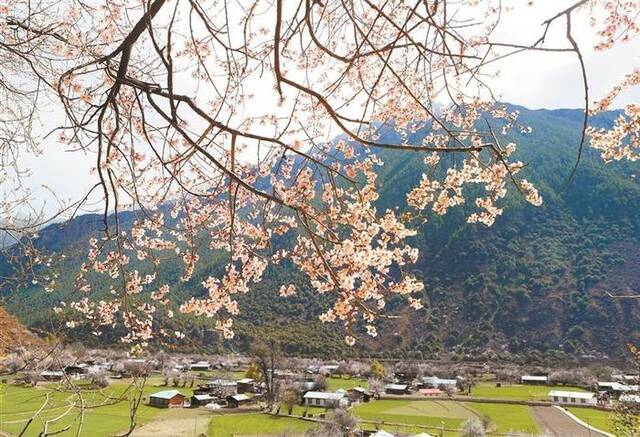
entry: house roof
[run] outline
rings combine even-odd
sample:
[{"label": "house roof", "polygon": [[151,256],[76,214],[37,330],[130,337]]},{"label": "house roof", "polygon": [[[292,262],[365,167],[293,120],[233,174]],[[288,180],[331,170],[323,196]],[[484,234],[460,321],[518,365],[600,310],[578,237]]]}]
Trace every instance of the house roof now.
[{"label": "house roof", "polygon": [[42,376],[60,376],[60,377],[64,375],[64,372],[60,371],[47,371],[47,370],[40,372],[41,377]]},{"label": "house roof", "polygon": [[247,395],[243,394],[235,394],[237,395],[228,396],[231,398],[237,401],[241,401],[250,400],[250,399]]},{"label": "house roof", "polygon": [[150,395],[150,397],[164,399],[171,399],[176,396],[179,395],[184,397],[184,395],[177,390],[165,390],[167,391],[163,391],[155,393]]},{"label": "house roof", "polygon": [[339,400],[343,398],[344,397],[344,393],[321,392],[313,391],[309,391],[302,397],[306,399],[311,398],[316,399],[335,400]]},{"label": "house roof", "polygon": [[221,379],[217,379],[215,380],[210,381],[206,384],[210,385],[217,386],[236,386],[237,382],[236,381]]},{"label": "house roof", "polygon": [[615,391],[632,391],[632,388],[624,384],[617,382],[597,382],[598,388],[605,389],[609,389]]},{"label": "house roof", "polygon": [[422,382],[426,384],[441,385],[457,385],[457,380],[455,379],[444,379],[433,376],[431,377],[424,377],[422,378]]},{"label": "house roof", "polygon": [[522,376],[521,377],[521,381],[531,381],[546,382],[548,381],[548,377],[547,376],[529,375],[524,375]]},{"label": "house roof", "polygon": [[635,395],[625,394],[621,396],[620,396],[619,400],[622,402],[639,403],[640,403],[640,395]]},{"label": "house roof", "polygon": [[370,436],[371,437],[394,437],[394,435],[390,433],[383,430],[379,430]]},{"label": "house roof", "polygon": [[437,388],[427,388],[425,389],[420,389],[419,392],[421,394],[440,394],[444,392],[441,389]]},{"label": "house roof", "polygon": [[408,386],[405,384],[388,384],[384,386],[385,390],[406,390]]},{"label": "house roof", "polygon": [[254,382],[254,379],[250,378],[243,378],[238,380],[235,382],[242,384],[249,384]]},{"label": "house roof", "polygon": [[564,397],[580,399],[591,399],[595,397],[595,393],[587,392],[565,391],[557,390],[553,390],[548,393],[548,396],[553,397]]},{"label": "house roof", "polygon": [[350,391],[355,391],[364,394],[370,395],[371,393],[366,389],[362,387],[353,387],[348,390]]},{"label": "house roof", "polygon": [[194,395],[193,397],[198,400],[201,401],[208,400],[212,400],[216,398],[208,394],[200,394],[198,395]]}]

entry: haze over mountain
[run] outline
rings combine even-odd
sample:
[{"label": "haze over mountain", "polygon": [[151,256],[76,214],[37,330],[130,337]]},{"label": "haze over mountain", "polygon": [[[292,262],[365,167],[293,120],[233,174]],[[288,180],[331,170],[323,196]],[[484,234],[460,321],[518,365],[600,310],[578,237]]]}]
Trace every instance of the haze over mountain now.
[{"label": "haze over mountain", "polygon": [[[225,347],[245,349],[253,335],[268,331],[282,339],[290,353],[325,355],[365,354],[395,356],[436,357],[451,353],[459,355],[474,351],[535,356],[539,353],[576,355],[589,354],[624,356],[626,343],[640,339],[640,303],[635,299],[615,299],[608,295],[640,294],[640,180],[634,177],[639,164],[604,163],[593,150],[587,150],[571,183],[562,188],[576,157],[582,114],[580,110],[530,110],[520,107],[520,122],[532,127],[532,134],[512,133],[509,138],[520,144],[515,156],[529,165],[522,173],[540,189],[545,204],[538,208],[529,205],[516,195],[507,196],[504,213],[491,228],[465,222],[467,206],[450,212],[445,218],[433,217],[421,227],[413,242],[422,252],[414,272],[425,282],[426,308],[415,313],[393,298],[386,307],[390,314],[404,316],[382,325],[378,339],[364,339],[351,351],[344,343],[337,327],[320,323],[317,318],[328,300],[309,291],[302,274],[285,265],[268,271],[263,282],[238,300],[242,309],[237,325],[237,338],[225,343],[211,332],[212,321],[179,315],[170,323],[180,325],[190,344],[209,349]],[[72,293],[73,278],[86,251],[86,242],[102,225],[100,215],[84,215],[64,225],[54,224],[42,230],[38,245],[66,255],[58,292],[45,293],[34,285],[18,291],[5,290],[5,307],[25,324],[42,329],[61,329],[62,324],[52,313],[53,304]],[[394,208],[406,209],[406,193],[419,182],[424,167],[420,155],[381,151],[379,210]],[[159,274],[163,282],[171,283],[173,300],[205,293],[199,282],[220,270],[217,254],[209,254],[189,283],[179,283],[179,265],[164,264]],[[298,284],[299,294],[285,299],[278,296],[279,286],[293,281]],[[69,330],[66,335],[88,342],[98,342],[86,329]],[[611,112],[599,115],[591,123],[608,127],[619,113]],[[134,213],[122,213],[122,224],[132,223]],[[117,333],[105,333],[99,342],[111,341]],[[384,134],[390,138],[398,135],[389,128]],[[0,273],[10,267],[0,262]]]}]

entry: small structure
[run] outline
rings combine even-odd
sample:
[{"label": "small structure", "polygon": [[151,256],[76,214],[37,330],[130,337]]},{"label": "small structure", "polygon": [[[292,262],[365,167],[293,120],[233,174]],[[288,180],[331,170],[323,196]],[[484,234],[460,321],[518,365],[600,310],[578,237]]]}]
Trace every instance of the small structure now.
[{"label": "small structure", "polygon": [[619,396],[624,393],[635,392],[639,391],[640,386],[634,385],[629,385],[618,382],[598,382],[597,387],[599,392],[604,392],[610,395]]},{"label": "small structure", "polygon": [[340,393],[309,391],[303,397],[305,406],[316,406],[328,408],[333,408],[341,406],[347,403],[345,397],[344,393]]},{"label": "small structure", "polygon": [[73,365],[69,365],[64,367],[64,373],[67,375],[71,375],[75,376],[79,375],[86,374],[89,372],[89,365],[88,365],[84,363],[80,363],[82,364]]},{"label": "small structure", "polygon": [[553,403],[568,405],[597,405],[597,398],[595,393],[587,392],[565,391],[553,390],[549,392],[548,396],[551,397]]},{"label": "small structure", "polygon": [[254,379],[250,378],[243,378],[236,381],[237,393],[241,394],[244,393],[254,393],[255,391],[255,383]]},{"label": "small structure", "polygon": [[41,372],[40,372],[39,376],[43,379],[49,381],[57,381],[61,380],[64,376],[64,372],[60,371],[56,371],[46,370]]},{"label": "small structure", "polygon": [[627,403],[640,404],[640,395],[634,394],[625,394],[620,396],[619,401],[623,403]]},{"label": "small structure", "polygon": [[370,434],[370,437],[394,437],[394,435],[390,433],[383,430],[379,430],[372,434]]},{"label": "small structure", "polygon": [[228,407],[233,408],[237,408],[250,402],[252,400],[247,395],[243,394],[235,394],[237,395],[228,396],[226,399]]},{"label": "small structure", "polygon": [[217,398],[208,394],[196,394],[191,397],[190,402],[191,406],[196,407],[203,406],[213,402],[217,400]]},{"label": "small structure", "polygon": [[237,393],[237,382],[232,380],[220,379],[216,379],[203,384],[196,390],[198,394],[211,393],[216,394],[220,397],[223,398],[227,396],[233,395]]},{"label": "small structure", "polygon": [[407,384],[387,384],[384,388],[386,393],[389,394],[402,395],[407,394],[409,393],[409,389]]},{"label": "small structure", "polygon": [[202,361],[190,364],[190,370],[195,371],[208,371],[212,368],[211,367],[210,363],[203,361]]},{"label": "small structure", "polygon": [[351,402],[368,402],[371,400],[372,394],[369,390],[361,387],[354,387],[348,390],[348,397]]},{"label": "small structure", "polygon": [[167,408],[183,407],[185,399],[184,395],[177,390],[167,390],[165,391],[158,392],[150,395],[150,400],[149,404],[152,406]]},{"label": "small structure", "polygon": [[319,368],[318,373],[329,376],[337,373],[339,366],[337,365],[324,365]]},{"label": "small structure", "polygon": [[424,389],[419,389],[418,392],[420,395],[427,396],[437,396],[445,394],[445,392],[439,388],[422,388]]},{"label": "small structure", "polygon": [[544,385],[548,384],[548,378],[547,376],[539,375],[522,375],[520,379],[521,384],[536,385]]},{"label": "small structure", "polygon": [[433,376],[430,377],[423,377],[421,384],[422,388],[435,388],[446,389],[448,388],[456,391],[458,382],[457,379],[445,379]]}]

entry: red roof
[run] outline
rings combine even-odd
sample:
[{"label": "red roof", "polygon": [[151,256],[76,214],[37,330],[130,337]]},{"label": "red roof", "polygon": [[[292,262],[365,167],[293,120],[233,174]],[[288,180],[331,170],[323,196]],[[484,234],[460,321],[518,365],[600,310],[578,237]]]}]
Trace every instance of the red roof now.
[{"label": "red roof", "polygon": [[420,394],[425,395],[434,395],[441,394],[444,392],[438,388],[426,388],[424,389],[420,389],[419,392]]}]

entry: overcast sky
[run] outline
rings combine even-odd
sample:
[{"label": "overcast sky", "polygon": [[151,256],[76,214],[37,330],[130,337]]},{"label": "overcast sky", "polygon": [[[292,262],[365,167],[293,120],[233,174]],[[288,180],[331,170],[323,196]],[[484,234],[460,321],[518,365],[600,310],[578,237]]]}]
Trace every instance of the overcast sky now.
[{"label": "overcast sky", "polygon": [[[501,100],[533,108],[577,108],[583,104],[583,94],[577,58],[571,53],[557,54],[529,52],[512,57],[496,66],[501,70],[500,80],[494,82],[494,90]],[[82,195],[96,180],[88,172],[94,161],[94,156],[84,156],[78,153],[66,153],[52,138],[45,140],[45,156],[29,162],[34,174],[29,183],[40,202],[47,202],[46,209],[50,211],[54,208],[50,193],[40,187],[45,183],[61,198],[75,199]],[[585,54],[585,59],[589,73],[589,85],[592,95],[592,101],[600,97],[625,75],[640,65],[640,39],[624,44],[620,44],[607,52],[595,53],[592,48],[596,39],[588,27],[588,18],[575,21],[574,27],[576,38]],[[545,0],[536,2],[535,7],[521,9],[504,16],[494,40],[505,42],[532,43],[540,34],[542,21],[561,9],[569,1]],[[564,23],[560,22],[550,31],[549,43],[559,46],[567,46],[564,37]],[[634,90],[617,101],[615,105],[619,107],[627,103],[640,101],[640,91]],[[55,119],[54,113],[45,118]],[[522,4],[519,0],[512,1]]]}]

